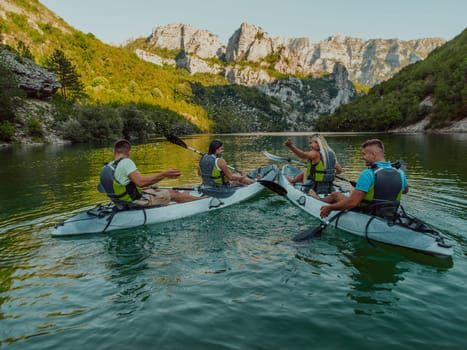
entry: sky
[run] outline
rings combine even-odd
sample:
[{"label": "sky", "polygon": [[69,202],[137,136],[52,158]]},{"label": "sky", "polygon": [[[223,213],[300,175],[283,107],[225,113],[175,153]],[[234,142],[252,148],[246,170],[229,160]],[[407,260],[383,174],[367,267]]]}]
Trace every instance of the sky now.
[{"label": "sky", "polygon": [[318,42],[332,35],[338,34],[365,39],[381,38],[386,39],[395,38],[407,40],[429,37],[438,37],[450,40],[467,28],[467,0],[286,0],[38,0],[73,27],[85,33],[93,33],[97,38],[106,43],[116,45],[124,44],[127,40],[150,35],[155,27],[176,23],[190,24],[200,29],[205,29],[218,36],[222,43],[226,45],[231,35],[245,22],[261,27],[271,37],[281,36],[288,38],[308,37],[312,42]]}]

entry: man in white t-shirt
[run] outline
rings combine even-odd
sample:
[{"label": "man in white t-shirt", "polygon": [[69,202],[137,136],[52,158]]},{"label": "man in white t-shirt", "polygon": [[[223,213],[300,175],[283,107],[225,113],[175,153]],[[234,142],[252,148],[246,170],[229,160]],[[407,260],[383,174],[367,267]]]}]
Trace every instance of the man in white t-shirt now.
[{"label": "man in white t-shirt", "polygon": [[172,168],[157,174],[148,176],[144,176],[139,172],[135,163],[130,159],[131,149],[131,145],[129,141],[123,139],[116,142],[114,148],[114,161],[107,165],[114,169],[113,188],[112,195],[120,201],[127,202],[131,202],[143,206],[168,205],[172,200],[179,203],[188,202],[205,198],[207,196],[193,196],[188,192],[181,192],[171,189],[156,189],[149,187],[165,178],[177,178],[182,174],[178,169]]}]

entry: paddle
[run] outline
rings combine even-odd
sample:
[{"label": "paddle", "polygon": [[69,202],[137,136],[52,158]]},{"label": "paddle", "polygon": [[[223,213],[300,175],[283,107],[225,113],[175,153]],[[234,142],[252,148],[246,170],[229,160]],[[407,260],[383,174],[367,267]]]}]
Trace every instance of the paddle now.
[{"label": "paddle", "polygon": [[[275,161],[282,162],[286,162],[291,163],[305,167],[306,167],[306,164],[296,160],[290,158],[274,155],[266,151],[263,151],[263,154],[268,158]],[[345,181],[349,183],[354,187],[356,186],[356,181],[350,180],[349,180],[338,175],[335,175],[335,177],[341,180]]]},{"label": "paddle", "polygon": [[349,183],[354,187],[356,186],[357,182],[352,180],[349,180],[338,175],[335,175],[335,177],[341,180],[345,181]]},{"label": "paddle", "polygon": [[305,167],[306,167],[306,164],[296,160],[286,157],[285,157],[274,155],[266,151],[263,151],[263,154],[268,158],[275,161],[282,162],[287,162],[299,165]]},{"label": "paddle", "polygon": [[[272,181],[260,179],[257,182],[276,193],[282,196],[287,195],[287,190],[280,185]],[[189,146],[182,140],[178,137],[172,134],[168,134],[164,136],[169,142],[190,150],[200,155],[204,156],[205,154]],[[241,171],[231,166],[227,166],[231,169],[241,174]]]},{"label": "paddle", "polygon": [[336,214],[326,221],[321,223],[320,226],[312,229],[307,229],[303,231],[298,234],[291,240],[295,241],[302,241],[307,240],[314,237],[320,236],[327,226],[334,221],[341,215],[347,211],[341,211]]},{"label": "paddle", "polygon": [[200,191],[200,187],[199,186],[193,187],[167,187],[155,186],[151,186],[152,189],[172,189],[178,191],[184,191],[189,190],[187,191],[192,191],[197,190],[195,191]]},{"label": "paddle", "polygon": [[287,190],[284,187],[273,181],[258,179],[257,182],[276,193],[282,196],[284,196],[287,194]]},{"label": "paddle", "polygon": [[[202,156],[206,155],[205,154],[189,146],[181,139],[175,135],[171,134],[168,134],[164,136],[168,141],[174,144],[190,150]],[[241,174],[242,172],[234,167],[229,165],[228,166],[228,167],[236,172]]]}]

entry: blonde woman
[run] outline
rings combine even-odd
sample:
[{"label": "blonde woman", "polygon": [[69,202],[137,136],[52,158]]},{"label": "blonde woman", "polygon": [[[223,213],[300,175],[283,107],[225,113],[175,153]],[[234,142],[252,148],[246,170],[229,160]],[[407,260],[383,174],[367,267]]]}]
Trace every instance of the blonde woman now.
[{"label": "blonde woman", "polygon": [[293,184],[301,182],[303,185],[303,190],[314,197],[318,197],[317,194],[329,194],[332,190],[332,184],[336,173],[339,174],[343,172],[341,165],[338,162],[335,154],[328,144],[323,136],[319,134],[314,134],[310,136],[309,141],[310,151],[304,151],[293,144],[291,138],[287,139],[284,144],[287,147],[299,157],[307,161],[307,169],[299,174],[294,178],[289,178],[289,181]]}]

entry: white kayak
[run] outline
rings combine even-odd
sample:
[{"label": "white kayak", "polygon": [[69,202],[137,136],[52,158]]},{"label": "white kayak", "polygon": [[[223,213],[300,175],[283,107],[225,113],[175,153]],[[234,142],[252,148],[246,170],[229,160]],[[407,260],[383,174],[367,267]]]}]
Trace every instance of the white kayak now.
[{"label": "white kayak", "polygon": [[[320,209],[325,203],[308,195],[301,191],[299,184],[293,185],[287,180],[287,176],[293,177],[301,170],[287,164],[282,167],[279,176],[279,184],[287,190],[287,197],[294,204],[309,214],[323,221],[322,227],[331,226],[341,229],[345,231],[365,238],[370,242],[378,242],[394,246],[408,248],[423,253],[439,257],[449,257],[453,255],[452,244],[447,241],[440,233],[420,220],[400,210],[399,216],[395,221],[391,222],[383,218],[356,211],[346,211],[342,212],[336,211],[331,212],[327,221],[320,219]],[[304,231],[302,234],[297,236],[300,239],[309,236],[311,232]]]},{"label": "white kayak", "polygon": [[[112,204],[105,206],[99,206],[81,213],[64,221],[56,225],[52,231],[52,236],[60,236],[75,235],[106,232],[110,231],[135,227],[143,225],[165,222],[195,215],[201,213],[223,208],[247,199],[257,194],[267,187],[275,191],[280,194],[286,194],[280,191],[280,186],[273,182],[277,175],[278,169],[276,165],[268,165],[248,173],[249,178],[256,179],[259,174],[261,179],[252,184],[245,186],[233,187],[227,192],[223,190],[219,192],[213,191],[207,192],[213,195],[207,198],[185,203],[175,203],[173,202],[166,206],[127,210],[118,210],[116,206]],[[201,186],[192,188],[191,194],[195,196],[202,196],[206,193],[206,189]]]}]

